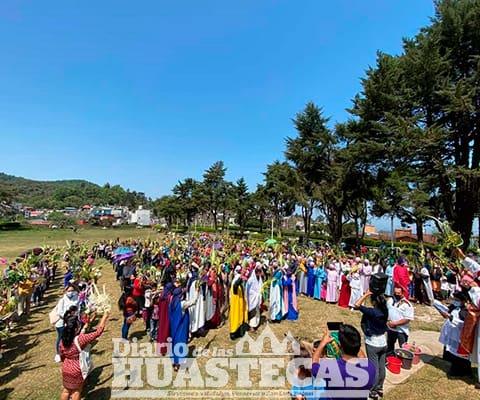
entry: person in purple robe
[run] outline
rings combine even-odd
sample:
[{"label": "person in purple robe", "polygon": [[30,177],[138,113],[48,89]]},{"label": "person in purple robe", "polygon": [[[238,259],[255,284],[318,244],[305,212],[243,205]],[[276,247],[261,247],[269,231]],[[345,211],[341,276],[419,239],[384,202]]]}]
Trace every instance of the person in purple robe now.
[{"label": "person in purple robe", "polygon": [[315,276],[314,265],[313,261],[309,261],[307,265],[307,296],[312,297],[314,296],[315,284],[316,277]]}]

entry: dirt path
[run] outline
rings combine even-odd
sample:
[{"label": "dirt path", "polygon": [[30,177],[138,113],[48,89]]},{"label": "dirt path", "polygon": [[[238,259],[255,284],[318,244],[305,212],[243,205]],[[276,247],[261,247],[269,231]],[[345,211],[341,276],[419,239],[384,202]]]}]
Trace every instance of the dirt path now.
[{"label": "dirt path", "polygon": [[[33,309],[29,317],[19,322],[13,331],[11,337],[6,341],[4,355],[0,363],[0,399],[26,399],[51,400],[59,397],[62,386],[60,364],[54,363],[56,331],[49,323],[48,314],[55,305],[62,294],[61,284],[62,278],[58,277],[52,288],[47,293],[45,305]],[[95,369],[89,378],[85,392],[89,394],[86,398],[105,399],[110,398],[110,382],[112,375],[111,357],[112,351],[112,337],[120,337],[121,315],[114,304],[110,321],[104,334],[95,345],[92,353],[94,358]],[[99,261],[104,264],[103,275],[99,284],[105,283],[113,299],[118,299],[120,292],[119,286],[116,282],[111,266],[106,261]]]}]

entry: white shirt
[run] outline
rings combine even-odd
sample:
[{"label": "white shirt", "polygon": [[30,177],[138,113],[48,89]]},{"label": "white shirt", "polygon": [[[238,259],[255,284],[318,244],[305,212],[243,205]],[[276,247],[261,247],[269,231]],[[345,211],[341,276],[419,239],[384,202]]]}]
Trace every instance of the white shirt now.
[{"label": "white shirt", "polygon": [[[408,300],[404,299],[392,304],[392,301],[387,302],[389,313],[388,321],[397,321],[402,319],[406,319],[410,321],[414,320],[414,308]],[[409,333],[409,321],[405,324],[396,326],[395,328],[389,328],[390,330],[398,332],[405,333],[408,337]]]},{"label": "white shirt", "polygon": [[468,257],[467,257],[462,261],[462,265],[467,269],[473,273],[475,277],[480,271],[480,264],[478,263],[474,260]]},{"label": "white shirt", "polygon": [[365,343],[370,346],[382,348],[387,346],[387,342],[385,333],[382,335],[365,336]]},{"label": "white shirt", "polygon": [[68,311],[69,310],[71,306],[78,306],[78,302],[79,302],[78,296],[76,296],[74,300],[69,299],[68,296],[64,295],[59,301],[56,306],[56,312],[58,316],[60,319],[55,323],[55,327],[57,328],[61,328],[64,326],[64,322],[63,318],[67,310]]}]

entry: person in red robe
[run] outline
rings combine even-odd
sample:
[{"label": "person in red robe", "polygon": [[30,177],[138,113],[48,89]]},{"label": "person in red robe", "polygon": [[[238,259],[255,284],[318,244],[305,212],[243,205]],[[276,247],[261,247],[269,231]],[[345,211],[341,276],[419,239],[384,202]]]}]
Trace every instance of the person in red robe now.
[{"label": "person in red robe", "polygon": [[400,257],[394,267],[393,274],[393,280],[394,286],[397,286],[401,288],[405,297],[409,299],[409,293],[410,277],[408,265],[406,261],[403,257]]},{"label": "person in red robe", "polygon": [[213,304],[215,311],[212,318],[208,321],[210,326],[213,328],[220,326],[222,319],[221,311],[222,309],[224,300],[223,289],[216,272],[214,268],[209,271],[208,284],[212,290]]},{"label": "person in red robe", "polygon": [[157,352],[160,354],[165,355],[168,349],[167,344],[168,344],[167,340],[170,336],[169,308],[169,305],[172,293],[173,288],[174,288],[172,283],[168,281],[163,289],[159,297],[158,304],[158,323],[156,343],[157,343]]},{"label": "person in red robe", "polygon": [[341,286],[339,298],[338,302],[338,306],[342,307],[343,308],[349,308],[349,302],[351,294],[350,283],[347,278],[345,274],[342,274],[341,281]]}]

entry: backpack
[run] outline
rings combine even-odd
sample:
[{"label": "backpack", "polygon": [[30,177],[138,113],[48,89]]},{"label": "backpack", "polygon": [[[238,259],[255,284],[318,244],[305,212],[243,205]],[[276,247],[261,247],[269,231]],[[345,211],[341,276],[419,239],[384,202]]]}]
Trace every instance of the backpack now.
[{"label": "backpack", "polygon": [[91,346],[89,345],[88,345],[82,350],[78,341],[78,335],[74,340],[75,345],[79,351],[79,362],[82,375],[83,379],[85,380],[93,368],[93,363],[91,358],[90,351]]}]

